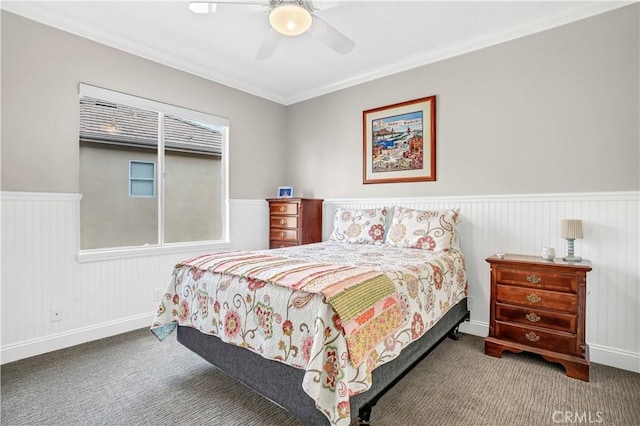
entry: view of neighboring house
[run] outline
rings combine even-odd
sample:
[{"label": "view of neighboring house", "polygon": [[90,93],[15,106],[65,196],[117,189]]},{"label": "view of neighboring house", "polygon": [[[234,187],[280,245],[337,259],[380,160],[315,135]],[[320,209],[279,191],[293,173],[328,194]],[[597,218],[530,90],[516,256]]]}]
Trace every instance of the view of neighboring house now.
[{"label": "view of neighboring house", "polygon": [[165,173],[163,201],[164,229],[164,243],[220,239],[222,230],[220,181],[221,177],[222,133],[213,127],[165,114],[163,128],[159,129],[159,113],[103,100],[82,96],[80,100],[80,180],[82,197],[81,204],[81,249],[91,249],[158,244],[159,238],[158,181],[160,177],[158,163],[158,149],[160,134],[164,137],[164,169]]}]

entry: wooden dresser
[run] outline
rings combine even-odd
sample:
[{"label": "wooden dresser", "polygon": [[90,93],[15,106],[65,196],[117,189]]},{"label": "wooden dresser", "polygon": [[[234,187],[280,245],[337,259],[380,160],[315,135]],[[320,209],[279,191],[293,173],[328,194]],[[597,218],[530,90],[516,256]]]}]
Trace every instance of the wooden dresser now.
[{"label": "wooden dresser", "polygon": [[559,258],[546,261],[539,257],[507,254],[501,259],[494,255],[485,260],[491,264],[491,295],[489,336],[485,340],[485,354],[497,357],[501,357],[504,350],[518,353],[524,351],[538,354],[548,361],[559,363],[563,365],[568,376],[589,382],[589,356],[585,338],[586,275],[592,269],[588,261],[576,262],[566,262]]},{"label": "wooden dresser", "polygon": [[322,199],[292,198],[279,198],[275,199],[268,199],[270,216],[270,248],[277,248],[293,246],[318,242],[322,241]]}]

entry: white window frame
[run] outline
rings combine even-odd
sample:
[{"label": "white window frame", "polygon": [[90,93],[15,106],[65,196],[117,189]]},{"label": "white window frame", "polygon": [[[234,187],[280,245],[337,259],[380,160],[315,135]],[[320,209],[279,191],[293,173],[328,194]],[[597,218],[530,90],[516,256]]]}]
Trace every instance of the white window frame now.
[{"label": "white window frame", "polygon": [[[84,250],[80,249],[80,228],[78,232],[78,253],[77,258],[79,262],[86,262],[151,255],[210,250],[222,250],[231,248],[229,233],[229,127],[230,123],[228,119],[197,111],[90,85],[83,83],[79,83],[79,96],[86,96],[149,110],[159,112],[158,130],[158,156],[155,170],[160,189],[157,191],[158,213],[158,232],[159,240],[158,244],[146,246],[108,248]],[[164,180],[165,176],[164,165],[164,118],[166,114],[218,126],[222,129],[222,160],[221,204],[222,234],[220,240],[173,243],[164,243]]]}]

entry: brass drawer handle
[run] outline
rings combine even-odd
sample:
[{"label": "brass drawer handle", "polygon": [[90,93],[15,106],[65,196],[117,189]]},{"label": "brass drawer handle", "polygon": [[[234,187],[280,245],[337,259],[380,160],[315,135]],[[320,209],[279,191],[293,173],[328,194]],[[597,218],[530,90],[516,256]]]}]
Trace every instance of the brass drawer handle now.
[{"label": "brass drawer handle", "polygon": [[280,235],[281,238],[284,238],[285,236],[285,232],[281,232]]},{"label": "brass drawer handle", "polygon": [[532,312],[526,315],[526,319],[530,321],[531,322],[537,322],[541,320],[541,317],[536,314]]},{"label": "brass drawer handle", "polygon": [[284,206],[280,206],[280,212],[284,212],[285,211],[285,207]]},{"label": "brass drawer handle", "polygon": [[279,225],[284,225],[285,224],[285,220],[284,219],[280,219],[279,223],[281,224]]},{"label": "brass drawer handle", "polygon": [[528,332],[530,333],[525,333],[525,337],[530,341],[532,342],[536,342],[540,340],[540,337],[533,332]]},{"label": "brass drawer handle", "polygon": [[527,276],[526,279],[529,282],[535,284],[542,282],[542,278],[534,274]]},{"label": "brass drawer handle", "polygon": [[539,303],[542,299],[538,296],[535,294],[530,294],[526,296],[527,300],[532,303]]}]

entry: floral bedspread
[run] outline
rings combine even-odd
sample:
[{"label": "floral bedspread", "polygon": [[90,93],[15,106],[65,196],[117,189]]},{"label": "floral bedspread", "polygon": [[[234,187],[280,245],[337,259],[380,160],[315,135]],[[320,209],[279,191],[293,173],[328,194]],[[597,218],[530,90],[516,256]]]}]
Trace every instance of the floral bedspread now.
[{"label": "floral bedspread", "polygon": [[382,272],[391,280],[396,289],[401,314],[401,327],[368,350],[361,364],[350,362],[348,342],[339,316],[323,294],[274,284],[246,276],[212,272],[189,264],[177,265],[151,328],[158,339],[163,339],[178,325],[193,327],[204,333],[217,336],[225,342],[244,347],[265,357],[305,370],[302,388],[316,403],[317,408],[335,425],[350,424],[349,396],[370,389],[372,370],[398,356],[402,348],[419,338],[455,304],[467,296],[467,280],[463,255],[459,251],[437,252],[415,249],[327,241],[322,243],[257,252],[265,255],[312,263],[333,263]]},{"label": "floral bedspread", "polygon": [[187,266],[197,271],[202,270],[209,272],[243,277],[310,293],[322,294],[338,315],[347,344],[350,362],[357,366],[365,359],[378,343],[398,329],[401,324],[399,303],[397,290],[389,277],[380,271],[349,265],[294,259],[270,252],[229,251],[202,255],[179,263],[177,267]]}]

